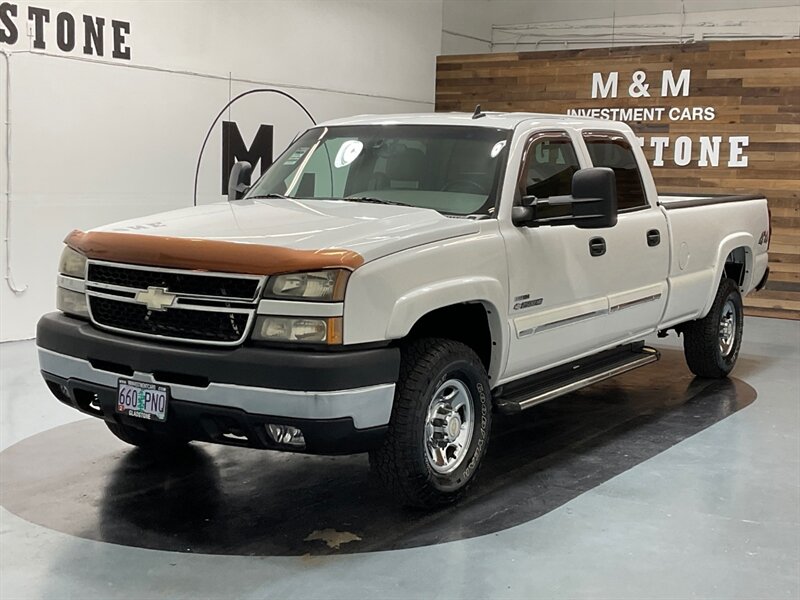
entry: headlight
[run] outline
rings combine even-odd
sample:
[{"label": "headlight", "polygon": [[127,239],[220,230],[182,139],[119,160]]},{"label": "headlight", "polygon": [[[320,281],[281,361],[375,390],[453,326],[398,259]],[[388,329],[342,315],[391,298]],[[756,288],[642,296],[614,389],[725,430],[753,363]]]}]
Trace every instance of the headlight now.
[{"label": "headlight", "polygon": [[59,273],[68,276],[84,279],[87,257],[69,247],[65,247],[61,255],[59,266]]},{"label": "headlight", "polygon": [[83,318],[89,318],[89,314],[85,294],[71,290],[59,287],[57,290],[57,309],[67,314]]},{"label": "headlight", "polygon": [[343,269],[332,269],[322,271],[279,275],[269,278],[263,297],[279,299],[300,299],[318,301],[343,301],[347,281],[350,272]]},{"label": "headlight", "polygon": [[328,318],[266,316],[259,316],[256,321],[255,327],[251,338],[260,341],[287,342],[299,342],[323,344],[342,344],[342,317]]}]

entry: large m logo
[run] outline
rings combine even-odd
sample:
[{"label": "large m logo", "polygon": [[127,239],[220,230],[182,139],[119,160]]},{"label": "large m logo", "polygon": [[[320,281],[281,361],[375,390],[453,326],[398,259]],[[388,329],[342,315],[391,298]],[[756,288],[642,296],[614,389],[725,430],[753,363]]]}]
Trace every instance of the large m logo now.
[{"label": "large m logo", "polygon": [[242,138],[236,122],[222,121],[222,170],[221,191],[223,195],[227,194],[229,176],[234,163],[238,161],[248,161],[253,167],[253,171],[260,160],[262,172],[272,164],[273,156],[273,126],[261,124],[251,145],[247,147]]}]

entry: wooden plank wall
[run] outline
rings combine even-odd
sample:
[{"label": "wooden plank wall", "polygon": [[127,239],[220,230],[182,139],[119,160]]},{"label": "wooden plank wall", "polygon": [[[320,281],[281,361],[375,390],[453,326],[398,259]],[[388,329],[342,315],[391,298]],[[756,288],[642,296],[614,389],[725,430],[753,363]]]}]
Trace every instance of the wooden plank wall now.
[{"label": "wooden plank wall", "polygon": [[[673,120],[666,111],[661,119],[628,121],[637,134],[645,138],[644,151],[652,165],[655,150],[649,144],[652,136],[669,136],[671,145],[664,152],[664,166],[652,168],[660,192],[734,193],[761,192],[769,198],[773,236],[770,248],[771,277],[767,289],[746,299],[747,314],[800,319],[800,40],[757,40],[563,51],[442,56],[437,59],[436,111],[472,111],[477,103],[489,111],[518,111],[564,113],[571,109],[614,107],[711,107],[715,111],[713,120]],[[682,69],[691,69],[689,96],[661,97],[662,70],[671,70],[676,81]],[[701,136],[723,136],[718,166],[698,166]],[[610,71],[619,72],[618,97],[592,98],[592,76],[598,71],[607,82]],[[729,136],[749,136],[749,146],[742,148],[749,165],[739,168],[729,167]],[[676,166],[674,159],[675,140],[682,135],[692,139],[691,162],[686,166]],[[645,71],[650,97],[630,97],[629,91],[635,71]]]}]

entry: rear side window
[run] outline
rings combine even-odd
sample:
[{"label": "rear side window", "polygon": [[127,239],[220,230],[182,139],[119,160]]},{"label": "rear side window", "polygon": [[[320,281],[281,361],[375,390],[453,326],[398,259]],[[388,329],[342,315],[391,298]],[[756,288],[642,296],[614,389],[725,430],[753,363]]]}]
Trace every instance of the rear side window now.
[{"label": "rear side window", "polygon": [[531,139],[525,157],[525,162],[520,178],[520,191],[522,196],[535,196],[539,198],[547,198],[554,196],[571,194],[572,176],[580,167],[574,147],[569,137],[565,134],[554,133],[537,135]]},{"label": "rear side window", "polygon": [[626,138],[620,134],[609,132],[585,132],[584,138],[593,166],[610,168],[615,172],[619,211],[648,206],[638,166],[632,149]]}]

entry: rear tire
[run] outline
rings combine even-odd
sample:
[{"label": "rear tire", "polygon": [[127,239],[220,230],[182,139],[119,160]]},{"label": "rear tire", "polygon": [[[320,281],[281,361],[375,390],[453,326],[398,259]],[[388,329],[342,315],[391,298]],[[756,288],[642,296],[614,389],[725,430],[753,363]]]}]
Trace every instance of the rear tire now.
[{"label": "rear tire", "polygon": [[188,445],[189,441],[152,433],[129,426],[114,422],[105,421],[107,427],[117,438],[126,443],[148,451],[163,450],[169,450],[182,448]]},{"label": "rear tire", "polygon": [[683,327],[685,356],[688,367],[697,376],[709,378],[724,378],[730,373],[736,362],[741,345],[743,328],[743,311],[742,298],[738,286],[733,280],[725,278],[721,282],[710,311],[706,317],[689,323]]},{"label": "rear tire", "polygon": [[370,463],[386,487],[405,505],[429,509],[452,503],[462,496],[472,482],[487,448],[491,423],[491,401],[488,377],[479,357],[463,343],[438,338],[427,338],[411,342],[403,347],[400,374],[388,432],[382,445],[370,453]]}]

